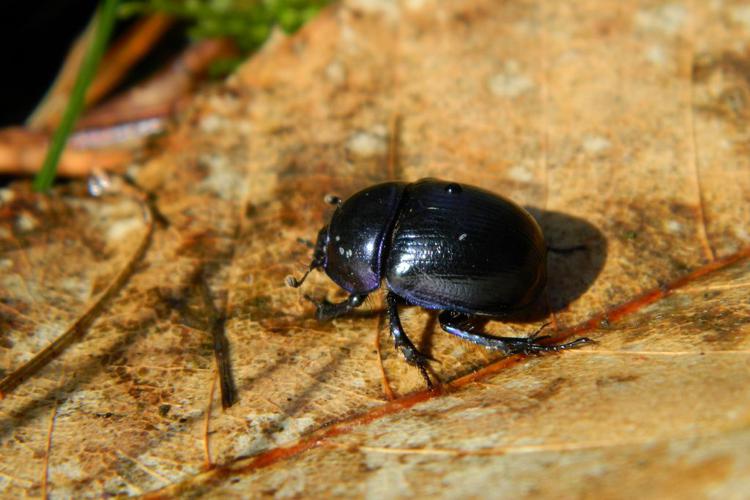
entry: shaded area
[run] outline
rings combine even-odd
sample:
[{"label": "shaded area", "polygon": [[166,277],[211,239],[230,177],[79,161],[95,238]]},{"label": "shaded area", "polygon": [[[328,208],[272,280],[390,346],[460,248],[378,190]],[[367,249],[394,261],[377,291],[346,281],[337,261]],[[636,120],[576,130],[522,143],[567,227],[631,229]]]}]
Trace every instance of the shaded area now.
[{"label": "shaded area", "polygon": [[560,212],[528,208],[540,224],[548,246],[560,249],[582,247],[568,252],[548,251],[548,280],[546,292],[551,312],[558,312],[563,310],[590,288],[602,270],[607,258],[607,242],[602,232],[589,222],[583,219]]},{"label": "shaded area", "polygon": [[53,79],[70,46],[88,22],[98,3],[96,0],[72,0],[64,2],[49,0],[30,2],[11,0],[3,2],[0,26],[0,45],[6,71],[3,80],[3,92],[0,96],[0,126],[22,122],[44,94]]}]

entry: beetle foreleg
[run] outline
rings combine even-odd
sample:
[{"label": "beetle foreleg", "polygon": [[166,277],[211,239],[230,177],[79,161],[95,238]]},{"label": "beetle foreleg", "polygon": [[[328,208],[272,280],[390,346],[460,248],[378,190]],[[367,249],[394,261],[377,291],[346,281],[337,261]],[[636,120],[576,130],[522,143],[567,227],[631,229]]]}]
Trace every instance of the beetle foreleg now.
[{"label": "beetle foreleg", "polygon": [[325,266],[325,255],[328,235],[327,234],[327,226],[325,226],[319,231],[316,243],[314,245],[310,242],[308,240],[300,239],[303,243],[309,246],[312,245],[314,252],[312,260],[307,270],[300,279],[297,279],[292,276],[287,276],[285,281],[287,285],[293,288],[297,288],[301,286],[312,270]]},{"label": "beetle foreleg", "polygon": [[398,305],[397,296],[391,292],[387,293],[387,310],[389,318],[389,324],[390,332],[393,338],[396,349],[400,351],[407,362],[408,363],[418,368],[429,389],[433,389],[433,384],[429,376],[427,369],[427,364],[428,358],[419,351],[414,345],[403,330],[398,313]]},{"label": "beetle foreleg", "polygon": [[317,310],[316,315],[318,320],[323,321],[330,320],[348,313],[352,311],[353,309],[362,305],[367,296],[366,294],[360,295],[351,294],[346,300],[338,303],[332,303],[324,299],[323,301],[317,301],[306,295],[304,298],[316,305]]},{"label": "beetle foreleg", "polygon": [[503,351],[506,355],[519,354],[532,354],[546,352],[554,352],[577,347],[594,341],[588,338],[580,338],[568,343],[553,345],[541,344],[540,340],[548,337],[538,337],[539,330],[527,338],[515,337],[495,337],[484,334],[468,331],[465,327],[468,320],[467,315],[450,311],[442,311],[439,316],[439,321],[442,329],[451,334],[468,341],[490,349]]}]

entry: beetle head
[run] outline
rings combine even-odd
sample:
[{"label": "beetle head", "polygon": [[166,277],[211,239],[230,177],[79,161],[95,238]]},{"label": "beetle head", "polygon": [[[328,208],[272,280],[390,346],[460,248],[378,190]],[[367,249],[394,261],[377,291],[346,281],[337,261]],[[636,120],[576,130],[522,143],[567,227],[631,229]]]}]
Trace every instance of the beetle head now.
[{"label": "beetle head", "polygon": [[382,277],[382,269],[386,255],[383,249],[396,216],[399,203],[405,184],[392,182],[372,186],[356,193],[344,201],[332,200],[337,207],[328,226],[328,237],[325,248],[325,262],[324,267],[327,275],[336,283],[351,294],[365,294],[379,288]]}]

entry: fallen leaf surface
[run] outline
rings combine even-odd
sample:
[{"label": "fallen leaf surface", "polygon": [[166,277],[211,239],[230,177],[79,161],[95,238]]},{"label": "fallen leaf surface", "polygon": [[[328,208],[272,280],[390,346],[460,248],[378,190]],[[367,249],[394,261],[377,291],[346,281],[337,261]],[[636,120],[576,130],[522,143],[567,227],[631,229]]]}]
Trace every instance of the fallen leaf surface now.
[{"label": "fallen leaf surface", "polygon": [[[199,96],[165,140],[160,154],[131,168],[138,185],[155,195],[156,210],[168,222],[155,225],[148,249],[117,296],[106,304],[85,337],[0,403],[1,486],[5,495],[99,496],[109,494],[276,496],[442,496],[739,497],[750,488],[750,304],[747,298],[750,255],[750,181],[747,150],[749,16],[741,3],[659,2],[372,2],[359,0],[329,8],[294,37],[269,44],[225,83]],[[302,294],[333,299],[343,296],[322,273],[314,273],[301,291],[284,287],[285,275],[302,273],[311,256],[297,238],[313,238],[331,212],[321,200],[329,192],[345,197],[370,184],[395,178],[409,181],[433,176],[473,184],[507,195],[533,211],[552,246],[586,245],[583,251],[550,255],[546,296],[523,315],[485,325],[494,334],[525,335],[549,320],[558,339],[589,335],[597,344],[557,355],[506,358],[441,333],[434,314],[415,308],[402,309],[403,326],[418,346],[436,360],[430,366],[445,385],[437,392],[425,392],[419,373],[400,360],[385,332],[381,297],[373,297],[361,313],[319,325]],[[72,323],[124,267],[148,232],[141,203],[123,194],[91,199],[73,185],[44,198],[14,186],[3,191],[0,209],[2,368],[8,374]],[[223,317],[239,401],[222,412],[212,346],[212,318]],[[397,399],[388,402],[378,357],[380,349],[384,374]]]}]

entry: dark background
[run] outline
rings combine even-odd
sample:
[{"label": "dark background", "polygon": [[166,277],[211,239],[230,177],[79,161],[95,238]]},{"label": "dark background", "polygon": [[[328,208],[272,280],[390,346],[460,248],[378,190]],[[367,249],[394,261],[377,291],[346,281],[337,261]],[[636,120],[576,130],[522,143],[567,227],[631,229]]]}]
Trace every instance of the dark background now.
[{"label": "dark background", "polygon": [[86,26],[98,4],[97,0],[3,0],[0,15],[0,59],[2,66],[0,73],[0,126],[21,124],[35,107],[52,83],[71,45]]}]

